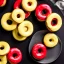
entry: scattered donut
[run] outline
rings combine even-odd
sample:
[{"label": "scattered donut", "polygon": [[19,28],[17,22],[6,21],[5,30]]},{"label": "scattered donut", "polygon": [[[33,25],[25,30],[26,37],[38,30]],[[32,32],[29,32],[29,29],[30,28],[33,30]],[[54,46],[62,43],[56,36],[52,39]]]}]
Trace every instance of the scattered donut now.
[{"label": "scattered donut", "polygon": [[46,4],[41,4],[36,7],[35,15],[39,21],[45,21],[48,16],[52,13],[52,10],[50,6]]},{"label": "scattered donut", "polygon": [[47,45],[45,46],[52,48],[50,47],[55,47],[58,43],[58,39],[57,35],[56,35],[53,33],[49,33],[45,35],[43,40],[45,45]]},{"label": "scattered donut", "polygon": [[4,55],[8,53],[9,53],[10,47],[8,43],[4,41],[0,41],[0,55]]},{"label": "scattered donut", "polygon": [[24,10],[32,12],[30,11],[34,11],[37,5],[37,1],[35,0],[22,0],[22,6]]},{"label": "scattered donut", "polygon": [[9,31],[13,30],[17,27],[17,23],[13,21],[11,17],[11,13],[5,13],[2,17],[1,21],[1,25],[5,30]]},{"label": "scattered donut", "polygon": [[23,41],[28,37],[23,36],[19,34],[17,28],[16,29],[12,31],[12,34],[14,38],[18,41]]},{"label": "scattered donut", "polygon": [[11,48],[9,53],[8,53],[7,57],[10,63],[15,64],[20,63],[18,62],[22,61],[22,52],[17,48]]},{"label": "scattered donut", "polygon": [[25,18],[25,14],[23,10],[21,9],[16,9],[14,10],[13,10],[12,14],[12,18],[15,22],[19,23],[23,22]]},{"label": "scattered donut", "polygon": [[49,15],[46,20],[46,27],[47,25],[48,30],[52,32],[57,31],[61,28],[62,24],[62,19],[60,15],[56,13],[53,13]]},{"label": "scattered donut", "polygon": [[0,0],[0,7],[1,7],[5,6],[6,2],[6,0]]},{"label": "scattered donut", "polygon": [[24,20],[20,25],[19,23],[18,30],[18,31],[20,35],[28,37],[29,36],[32,34],[34,29],[33,30],[33,25],[30,21],[26,20]]},{"label": "scattered donut", "polygon": [[35,44],[32,49],[32,56],[37,60],[41,60],[45,58],[47,53],[47,49],[46,48],[43,44],[39,43],[37,44]]},{"label": "scattered donut", "polygon": [[6,55],[2,55],[4,56],[0,56],[0,64],[7,64],[7,60]]}]

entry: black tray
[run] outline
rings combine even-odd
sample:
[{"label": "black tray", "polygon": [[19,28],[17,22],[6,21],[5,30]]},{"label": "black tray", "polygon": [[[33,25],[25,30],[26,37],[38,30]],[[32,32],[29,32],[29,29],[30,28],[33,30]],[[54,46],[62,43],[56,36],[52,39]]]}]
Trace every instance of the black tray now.
[{"label": "black tray", "polygon": [[[1,40],[6,41],[10,44],[11,49],[13,47],[17,47],[18,48],[22,51],[23,55],[22,63],[21,61],[19,64],[27,64],[25,63],[30,64],[39,64],[37,63],[31,59],[31,58],[28,51],[28,47],[31,39],[34,33],[40,30],[47,30],[46,25],[45,27],[45,22],[42,22],[42,23],[37,20],[34,13],[36,12],[32,12],[30,17],[27,19],[29,20],[33,23],[34,27],[34,30],[33,34],[24,41],[19,42],[14,39],[12,35],[12,32],[5,31],[1,26],[0,24],[0,41],[3,41]],[[7,12],[12,12],[13,10],[13,5],[16,0],[7,0],[7,3],[5,7],[0,8],[0,20],[2,16],[2,15]],[[54,6],[55,5],[48,0],[37,0],[39,5],[41,3],[46,3],[50,5],[53,11],[54,12],[55,12],[61,15],[63,19],[63,16],[61,12],[58,7]],[[64,37],[63,39],[64,35],[63,32],[64,34],[64,18],[63,20],[63,24],[60,30],[56,32],[55,32],[60,38],[63,43],[64,41]],[[51,63],[52,64],[63,64],[64,60],[64,52],[62,49],[62,52],[60,56],[55,62]],[[64,46],[64,44],[61,45]]]}]

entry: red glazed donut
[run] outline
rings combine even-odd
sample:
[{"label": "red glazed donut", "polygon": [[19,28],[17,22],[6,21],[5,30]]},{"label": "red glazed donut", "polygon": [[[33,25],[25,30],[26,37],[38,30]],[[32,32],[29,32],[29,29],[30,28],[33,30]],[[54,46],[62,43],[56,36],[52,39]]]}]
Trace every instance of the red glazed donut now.
[{"label": "red glazed donut", "polygon": [[48,15],[52,13],[52,10],[50,6],[46,4],[39,4],[41,5],[37,6],[35,13],[36,16],[39,21],[45,21]]},{"label": "red glazed donut", "polygon": [[46,57],[46,55],[47,51],[45,46],[43,44],[39,43],[37,44],[35,44],[32,49],[32,55],[35,59],[40,60],[41,60]]},{"label": "red glazed donut", "polygon": [[22,59],[22,55],[21,51],[17,48],[11,48],[9,53],[8,53],[7,57],[10,62],[10,63],[15,64],[19,63]]},{"label": "red glazed donut", "polygon": [[[20,4],[22,3],[22,0],[16,0],[16,2],[14,4],[14,9],[20,8]],[[25,18],[28,18],[30,16],[30,12],[26,11],[25,12]]]}]

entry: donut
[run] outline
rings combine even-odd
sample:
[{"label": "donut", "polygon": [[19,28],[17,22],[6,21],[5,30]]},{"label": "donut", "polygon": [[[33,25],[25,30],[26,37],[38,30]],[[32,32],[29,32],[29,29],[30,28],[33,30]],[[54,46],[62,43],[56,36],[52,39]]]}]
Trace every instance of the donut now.
[{"label": "donut", "polygon": [[46,26],[48,29],[48,30],[52,32],[57,31],[61,28],[62,24],[62,19],[60,15],[56,13],[51,13],[53,14],[50,14],[46,20]]},{"label": "donut", "polygon": [[45,21],[49,14],[50,15],[52,12],[52,10],[50,6],[46,4],[41,4],[37,6],[35,11],[35,15],[39,21]]},{"label": "donut", "polygon": [[14,8],[13,6],[14,9],[20,8],[20,3],[21,5],[22,0],[16,0],[14,4]]},{"label": "donut", "polygon": [[2,55],[4,56],[0,56],[0,64],[7,64],[7,60],[6,55]]},{"label": "donut", "polygon": [[22,52],[17,48],[11,48],[7,56],[8,59],[10,63],[14,64],[18,64],[21,60],[22,62]]},{"label": "donut", "polygon": [[6,0],[0,0],[0,7],[1,7],[5,6],[6,2]]},{"label": "donut", "polygon": [[15,9],[14,11],[13,9],[12,15],[11,15],[13,20],[18,23],[19,23],[23,22],[25,18],[25,14],[23,10],[21,9]]},{"label": "donut", "polygon": [[22,3],[21,3],[24,10],[32,12],[30,11],[34,11],[37,5],[37,1],[35,0],[22,0]]},{"label": "donut", "polygon": [[33,33],[33,25],[30,21],[26,20],[24,21],[20,24],[19,23],[18,30],[18,31],[20,35],[28,37],[29,36]]},{"label": "donut", "polygon": [[8,43],[4,41],[0,41],[0,55],[4,55],[8,53],[10,49],[10,47]]},{"label": "donut", "polygon": [[12,34],[14,38],[18,41],[23,41],[28,37],[23,36],[18,33],[18,29],[16,29],[12,31]]},{"label": "donut", "polygon": [[39,43],[35,44],[32,48],[32,56],[37,60],[41,60],[45,58],[47,53],[47,49],[46,48],[43,44]]},{"label": "donut", "polygon": [[17,23],[16,22],[12,20],[11,15],[11,13],[5,13],[2,17],[1,21],[1,25],[5,30],[9,31],[13,30],[17,27]]},{"label": "donut", "polygon": [[48,47],[55,47],[58,43],[58,39],[57,35],[56,35],[53,33],[49,33],[45,35],[43,40],[45,45]]}]

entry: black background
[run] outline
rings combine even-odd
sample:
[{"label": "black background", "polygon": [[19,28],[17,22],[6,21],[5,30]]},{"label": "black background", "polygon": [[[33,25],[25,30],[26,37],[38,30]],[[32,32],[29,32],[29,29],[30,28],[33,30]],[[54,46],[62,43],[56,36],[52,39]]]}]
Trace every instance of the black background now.
[{"label": "black background", "polygon": [[[5,41],[9,43],[11,48],[13,47],[17,47],[18,48],[22,51],[23,55],[23,59],[22,60],[19,64],[39,64],[35,62],[31,59],[31,58],[28,52],[28,47],[31,39],[34,33],[40,30],[47,30],[45,24],[45,22],[42,22],[42,23],[37,20],[35,16],[35,12],[34,10],[31,14],[31,16],[27,19],[29,20],[33,23],[34,27],[34,31],[33,34],[24,41],[19,42],[14,39],[12,35],[12,34],[11,30],[10,32],[4,30],[1,26],[0,24],[0,41]],[[60,38],[62,42],[62,52],[60,56],[55,62],[51,63],[52,64],[63,64],[64,60],[64,39],[63,41],[64,37],[64,21],[63,16],[59,9],[55,6],[53,5],[54,4],[49,1],[50,0],[45,1],[47,0],[36,0],[38,1],[38,5],[41,3],[46,3],[50,5],[53,11],[54,12],[55,12],[61,15],[61,16],[63,20],[63,24],[60,30],[56,32],[55,32]],[[2,15],[7,12],[12,12],[13,10],[13,5],[16,0],[7,0],[6,6],[2,7],[0,7],[0,20],[2,16]]]}]

